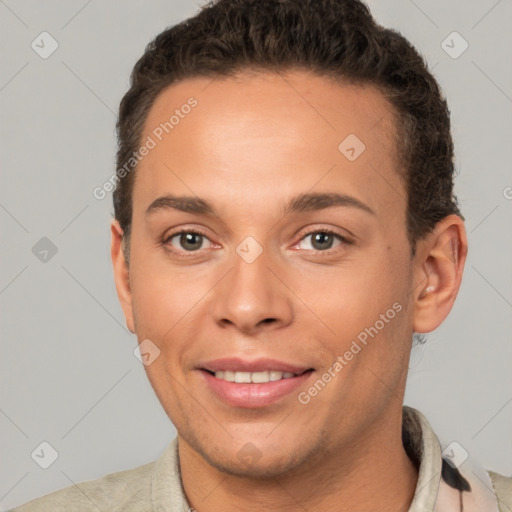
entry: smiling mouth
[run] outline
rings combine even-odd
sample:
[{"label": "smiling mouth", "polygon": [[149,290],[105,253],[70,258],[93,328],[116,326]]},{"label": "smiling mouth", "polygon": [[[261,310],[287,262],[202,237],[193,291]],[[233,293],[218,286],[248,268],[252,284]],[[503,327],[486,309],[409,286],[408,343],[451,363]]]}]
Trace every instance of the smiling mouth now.
[{"label": "smiling mouth", "polygon": [[257,384],[280,381],[281,380],[294,378],[314,370],[310,368],[301,373],[284,372],[277,370],[273,370],[254,372],[236,371],[222,370],[214,372],[205,369],[206,372],[218,379],[228,382],[247,384]]}]

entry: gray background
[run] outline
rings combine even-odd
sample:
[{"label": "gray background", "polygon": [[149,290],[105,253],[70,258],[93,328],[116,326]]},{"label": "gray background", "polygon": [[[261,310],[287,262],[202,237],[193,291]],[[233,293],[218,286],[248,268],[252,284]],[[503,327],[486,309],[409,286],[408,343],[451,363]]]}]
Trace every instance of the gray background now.
[{"label": "gray background", "polygon": [[[114,171],[116,107],[126,89],[131,68],[147,44],[158,32],[195,12],[199,3],[173,0],[129,1],[31,1],[0,0],[0,85],[2,181],[0,192],[1,250],[0,297],[2,343],[0,361],[0,507],[5,509],[71,484],[137,466],[157,458],[176,433],[147,381],[142,365],[133,355],[137,340],[126,329],[114,287],[109,252],[109,221],[112,214],[111,195],[100,202],[91,195]],[[512,67],[510,63],[512,1],[373,0],[369,4],[379,22],[398,29],[424,53],[451,105],[458,172],[456,187],[468,231],[470,252],[458,301],[446,322],[428,337],[428,343],[413,350],[406,402],[424,412],[444,445],[455,441],[485,466],[507,475],[512,474],[512,374],[510,370],[512,314],[511,225],[512,193],[511,156]],[[30,46],[42,31],[48,31],[60,46],[48,59],[42,59]],[[58,451],[58,459],[45,471],[30,456],[43,440],[48,442]],[[470,44],[467,50],[455,60],[444,51],[441,43],[455,30]],[[45,236],[58,248],[44,263],[31,250]],[[461,39],[447,39],[454,52],[461,49]]]}]

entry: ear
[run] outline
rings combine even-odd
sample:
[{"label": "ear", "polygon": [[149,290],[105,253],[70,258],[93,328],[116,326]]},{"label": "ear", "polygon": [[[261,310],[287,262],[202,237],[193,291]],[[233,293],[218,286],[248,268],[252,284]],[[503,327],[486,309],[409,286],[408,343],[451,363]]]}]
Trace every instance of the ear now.
[{"label": "ear", "polygon": [[452,214],[439,221],[434,230],[418,243],[414,267],[414,307],[413,330],[418,333],[426,333],[435,329],[442,323],[449,313],[455,301],[461,282],[468,249],[466,235],[463,221],[459,216]]},{"label": "ear", "polygon": [[113,267],[115,283],[119,300],[125,316],[127,326],[131,333],[135,333],[133,315],[131,290],[129,276],[129,269],[122,249],[123,231],[120,226],[118,221],[114,219],[111,224],[111,255]]}]

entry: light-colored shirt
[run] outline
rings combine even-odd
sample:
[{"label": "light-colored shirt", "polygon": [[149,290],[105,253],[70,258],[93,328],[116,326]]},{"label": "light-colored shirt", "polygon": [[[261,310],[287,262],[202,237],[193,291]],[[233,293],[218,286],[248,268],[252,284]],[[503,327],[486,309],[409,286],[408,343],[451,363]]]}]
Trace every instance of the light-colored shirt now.
[{"label": "light-colored shirt", "polygon": [[[409,457],[417,466],[419,474],[414,497],[408,512],[512,512],[512,479],[484,469],[470,459],[464,448],[457,443],[451,443],[441,452],[440,443],[425,417],[414,408],[404,406],[402,436],[404,447]],[[12,512],[173,512],[194,512],[187,502],[181,481],[178,452],[178,441],[176,437],[167,447],[158,460],[133,469],[110,474],[96,480],[88,481],[60,490],[16,508]]]}]

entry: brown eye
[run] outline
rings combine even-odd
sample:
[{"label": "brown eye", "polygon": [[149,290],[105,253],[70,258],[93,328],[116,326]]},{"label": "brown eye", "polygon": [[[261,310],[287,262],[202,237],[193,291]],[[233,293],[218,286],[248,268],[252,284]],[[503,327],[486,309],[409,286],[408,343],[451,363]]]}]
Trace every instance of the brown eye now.
[{"label": "brown eye", "polygon": [[188,252],[193,252],[203,248],[203,242],[208,239],[203,235],[196,232],[188,231],[174,234],[167,239],[165,243],[170,243],[174,248],[184,250]]},{"label": "brown eye", "polygon": [[315,249],[320,250],[329,249],[332,247],[334,240],[334,235],[329,233],[319,232],[312,235],[311,244]]},{"label": "brown eye", "polygon": [[323,230],[319,230],[306,234],[301,240],[301,242],[305,241],[310,238],[310,240],[303,249],[310,250],[321,251],[326,251],[340,245],[344,244],[348,244],[348,240],[342,236],[336,233],[329,231]]}]

